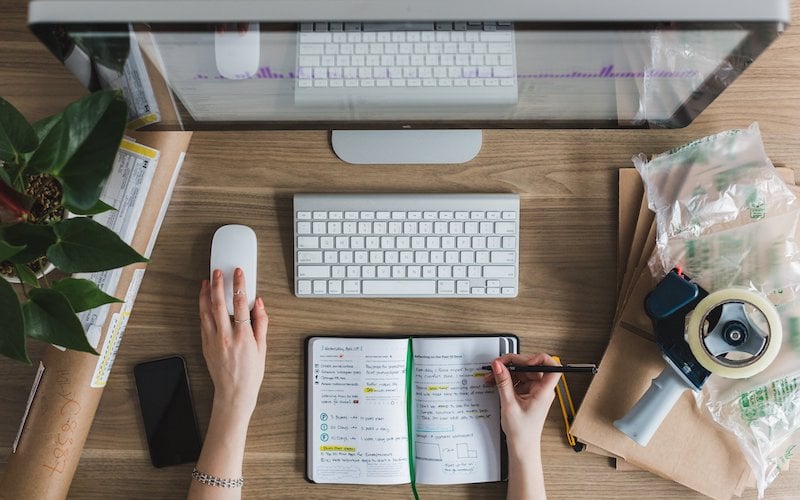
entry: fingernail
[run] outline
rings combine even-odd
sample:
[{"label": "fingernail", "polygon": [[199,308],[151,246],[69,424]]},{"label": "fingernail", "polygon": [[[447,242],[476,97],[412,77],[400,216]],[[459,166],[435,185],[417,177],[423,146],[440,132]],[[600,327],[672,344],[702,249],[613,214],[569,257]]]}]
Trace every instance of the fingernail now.
[{"label": "fingernail", "polygon": [[502,371],[501,364],[499,361],[495,360],[492,364],[492,369],[495,374],[500,374]]},{"label": "fingernail", "polygon": [[240,268],[236,268],[235,271],[235,275],[236,277],[240,277],[243,276],[243,270]]},{"label": "fingernail", "polygon": [[262,309],[264,308],[264,303],[263,301],[260,297],[257,299],[258,307]]},{"label": "fingernail", "polygon": [[220,270],[219,269],[215,269],[213,275],[214,279],[220,279],[222,276],[222,274]]}]

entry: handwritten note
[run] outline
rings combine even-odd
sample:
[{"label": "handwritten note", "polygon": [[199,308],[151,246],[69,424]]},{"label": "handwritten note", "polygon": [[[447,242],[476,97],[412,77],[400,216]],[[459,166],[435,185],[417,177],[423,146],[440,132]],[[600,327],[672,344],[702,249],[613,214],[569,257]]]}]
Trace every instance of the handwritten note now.
[{"label": "handwritten note", "polygon": [[500,424],[499,401],[495,388],[484,384],[483,378],[474,375],[499,354],[498,338],[475,337],[454,339],[413,339],[414,360],[413,384],[415,411],[414,432],[417,478],[420,483],[435,484],[493,481],[500,480]]},{"label": "handwritten note", "polygon": [[80,403],[76,398],[75,392],[69,389],[70,385],[70,378],[68,370],[56,370],[56,392],[59,397],[57,403],[60,417],[59,424],[56,428],[56,432],[51,443],[52,447],[51,453],[46,462],[39,465],[50,471],[50,475],[64,473],[67,462],[77,453],[81,453],[79,447],[75,446],[75,434],[79,424],[78,419],[82,408]]},{"label": "handwritten note", "polygon": [[313,387],[309,423],[312,427],[309,447],[313,462],[314,479],[321,482],[376,484],[404,483],[409,481],[405,388],[407,340],[373,341],[366,339],[340,339],[316,339],[312,349],[311,383]]}]

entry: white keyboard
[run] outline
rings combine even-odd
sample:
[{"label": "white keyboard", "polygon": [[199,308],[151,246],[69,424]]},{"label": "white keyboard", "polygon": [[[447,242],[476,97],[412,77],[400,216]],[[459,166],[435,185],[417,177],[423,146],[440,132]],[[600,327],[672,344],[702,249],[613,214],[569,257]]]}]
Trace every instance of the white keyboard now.
[{"label": "white keyboard", "polygon": [[514,33],[512,24],[507,22],[416,22],[408,23],[302,23],[298,35],[298,78],[296,82],[295,99],[296,104],[331,105],[354,104],[412,105],[417,104],[511,104],[517,103],[517,88]]},{"label": "white keyboard", "polygon": [[519,196],[515,194],[296,194],[294,200],[295,294],[300,297],[516,297],[518,289],[519,219]]}]

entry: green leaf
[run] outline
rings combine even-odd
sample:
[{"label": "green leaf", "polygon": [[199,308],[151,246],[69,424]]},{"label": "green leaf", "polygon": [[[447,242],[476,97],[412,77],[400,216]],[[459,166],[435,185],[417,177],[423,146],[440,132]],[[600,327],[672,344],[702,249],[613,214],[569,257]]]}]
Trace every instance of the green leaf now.
[{"label": "green leaf", "polygon": [[16,360],[30,364],[30,360],[27,355],[25,344],[25,332],[22,312],[18,298],[10,283],[3,279],[0,279],[0,318],[3,318],[0,322],[0,354]]},{"label": "green leaf", "polygon": [[79,312],[91,309],[105,304],[124,301],[109,295],[100,290],[94,282],[86,279],[66,278],[52,284],[52,289],[59,291],[67,298],[73,310]]},{"label": "green leaf", "polygon": [[34,123],[32,126],[40,143],[42,141],[45,139],[52,129],[62,118],[62,114],[60,113],[42,119]]},{"label": "green leaf", "polygon": [[78,215],[94,215],[105,212],[111,210],[116,210],[116,208],[111,206],[107,204],[101,200],[98,200],[93,206],[88,209],[82,209],[68,205],[65,205],[65,208],[71,212]]},{"label": "green leaf", "polygon": [[7,161],[13,163],[18,163],[22,154],[32,151],[37,147],[38,141],[33,129],[31,126],[19,111],[7,101],[0,97],[0,160]]},{"label": "green leaf", "polygon": [[53,227],[49,225],[24,223],[19,223],[12,226],[5,227],[0,230],[0,238],[13,245],[20,246],[25,246],[25,249],[7,259],[14,263],[24,264],[46,255],[48,248],[57,241]]},{"label": "green leaf", "polygon": [[7,168],[4,164],[0,163],[0,181],[5,182],[7,185],[12,186],[13,184],[9,170],[7,170]]},{"label": "green leaf", "polygon": [[26,265],[22,264],[14,265],[14,271],[16,275],[22,283],[35,287],[39,287],[38,280],[35,273]]},{"label": "green leaf", "polygon": [[24,249],[26,245],[14,245],[7,242],[3,240],[0,240],[0,262],[7,260]]},{"label": "green leaf", "polygon": [[68,300],[62,293],[55,290],[44,288],[32,289],[28,294],[30,301],[21,304],[25,325],[25,335],[49,343],[75,350],[97,354],[88,342],[82,326]]},{"label": "green leaf", "polygon": [[130,39],[127,25],[105,25],[102,32],[95,26],[89,25],[85,26],[77,25],[70,28],[70,37],[92,60],[118,72],[122,74],[124,66],[129,54],[130,46]]},{"label": "green leaf", "polygon": [[148,262],[148,260],[140,255],[125,243],[111,230],[88,218],[79,217],[60,221],[53,225],[57,239],[56,243],[48,249],[47,255],[51,262],[59,269],[67,273],[84,272],[93,272],[113,269],[137,262]]},{"label": "green leaf", "polygon": [[125,128],[127,119],[127,106],[119,91],[100,91],[89,95],[69,105],[60,116],[44,121],[37,130],[45,135],[40,145],[30,158],[29,166],[39,172],[45,172],[57,178],[64,188],[64,203],[79,209],[86,210],[95,205],[105,182],[110,174]]}]

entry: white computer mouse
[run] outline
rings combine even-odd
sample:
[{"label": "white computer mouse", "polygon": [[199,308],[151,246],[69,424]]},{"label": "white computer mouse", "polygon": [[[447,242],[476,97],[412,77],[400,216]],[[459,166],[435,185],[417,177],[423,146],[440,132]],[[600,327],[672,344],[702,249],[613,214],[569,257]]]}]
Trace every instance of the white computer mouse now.
[{"label": "white computer mouse", "polygon": [[245,25],[230,24],[215,29],[214,43],[215,47],[215,60],[218,71],[224,78],[238,80],[250,78],[258,72],[260,61],[260,28],[259,23],[246,23],[246,31],[242,29]]},{"label": "white computer mouse", "polygon": [[216,268],[222,271],[224,278],[224,284],[227,308],[230,315],[233,315],[233,273],[236,267],[242,268],[245,278],[248,308],[252,310],[256,294],[257,270],[257,241],[255,233],[251,228],[243,225],[227,225],[219,228],[215,233],[212,240],[210,264],[211,275],[213,281],[213,272]]}]

